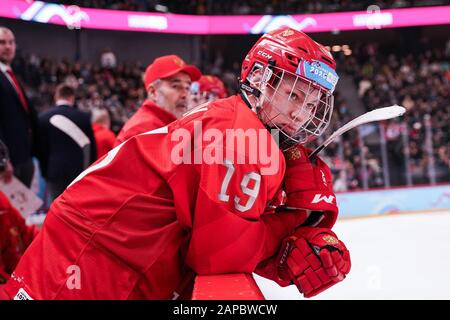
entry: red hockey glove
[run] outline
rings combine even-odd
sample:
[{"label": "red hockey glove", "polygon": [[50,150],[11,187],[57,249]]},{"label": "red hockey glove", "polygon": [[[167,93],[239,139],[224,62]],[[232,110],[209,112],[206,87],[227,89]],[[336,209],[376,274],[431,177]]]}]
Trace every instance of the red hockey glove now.
[{"label": "red hockey glove", "polygon": [[334,232],[326,228],[306,227],[302,227],[297,229],[295,233],[284,241],[278,256],[278,274],[281,280],[289,280],[296,285],[299,290],[307,298],[314,296],[343,280],[350,270],[351,264],[349,252],[343,243],[336,236]]},{"label": "red hockey glove", "polygon": [[287,196],[286,205],[287,209],[302,209],[324,213],[321,220],[312,225],[330,228],[333,226],[337,218],[338,210],[336,203],[336,198],[332,188],[332,177],[331,172],[327,164],[317,157],[314,165],[311,163],[308,156],[311,151],[298,144],[285,152],[286,164],[286,170],[284,184],[284,188]]}]

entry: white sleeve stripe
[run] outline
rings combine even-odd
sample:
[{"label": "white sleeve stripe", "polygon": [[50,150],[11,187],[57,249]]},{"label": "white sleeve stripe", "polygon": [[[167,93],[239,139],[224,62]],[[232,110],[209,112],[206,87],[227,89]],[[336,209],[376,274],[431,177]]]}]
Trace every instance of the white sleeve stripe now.
[{"label": "white sleeve stripe", "polygon": [[72,121],[68,118],[62,115],[54,115],[49,120],[52,125],[60,130],[69,136],[75,142],[82,148],[85,146],[90,144],[90,140],[82,130]]},{"label": "white sleeve stripe", "polygon": [[[78,177],[73,180],[67,188],[69,188],[71,185],[85,177],[88,174],[96,170],[104,167],[111,163],[119,151],[122,147],[128,140],[126,140],[108,152],[107,156],[104,159],[97,163],[93,165],[81,173]],[[168,133],[168,128],[167,126],[152,130],[138,135],[159,134],[164,134]]]}]

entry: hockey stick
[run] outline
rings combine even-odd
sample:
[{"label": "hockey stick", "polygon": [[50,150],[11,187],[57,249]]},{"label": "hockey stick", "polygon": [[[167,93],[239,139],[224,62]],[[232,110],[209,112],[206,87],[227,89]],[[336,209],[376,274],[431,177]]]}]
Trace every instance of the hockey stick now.
[{"label": "hockey stick", "polygon": [[404,107],[397,105],[392,105],[392,106],[381,108],[376,109],[361,115],[354,119],[350,121],[336,131],[309,155],[309,158],[312,159],[335,139],[339,136],[351,129],[360,125],[371,122],[391,119],[400,116],[404,114],[406,110]]}]

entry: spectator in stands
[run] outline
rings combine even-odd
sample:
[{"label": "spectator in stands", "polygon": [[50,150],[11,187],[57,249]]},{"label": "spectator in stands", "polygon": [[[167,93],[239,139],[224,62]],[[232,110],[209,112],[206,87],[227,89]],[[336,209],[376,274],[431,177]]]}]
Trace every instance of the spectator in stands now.
[{"label": "spectator in stands", "polygon": [[[446,74],[450,68],[446,54],[446,47],[434,48],[425,45],[413,55],[409,49],[404,53],[398,50],[394,51],[390,48],[378,48],[370,43],[363,46],[355,47],[354,54],[346,59],[344,68],[352,75],[360,88],[364,104],[369,108],[375,108],[388,106],[392,104],[400,104],[407,108],[407,112],[401,120],[407,122],[408,132],[407,136],[410,153],[408,167],[405,167],[405,157],[402,140],[399,135],[388,137],[388,159],[390,171],[391,185],[397,185],[406,183],[406,168],[410,168],[414,183],[428,183],[430,179],[427,166],[429,162],[425,141],[425,115],[429,114],[432,134],[433,154],[437,181],[450,181],[450,175],[442,159],[442,150],[439,154],[439,147],[448,145],[449,137],[447,127],[450,120],[450,116],[448,102],[449,88]],[[394,129],[396,120],[387,122],[387,128]],[[414,43],[414,48],[420,45],[421,39]],[[357,64],[366,66],[361,69],[357,68]],[[371,181],[369,185],[377,185],[376,181]],[[372,179],[379,180],[375,175]]]},{"label": "spectator in stands", "polygon": [[75,177],[85,169],[88,165],[96,160],[96,145],[91,125],[90,115],[74,108],[75,102],[75,92],[73,88],[64,84],[62,84],[57,87],[55,94],[55,107],[39,116],[39,132],[41,137],[40,164],[42,175],[46,179],[50,195],[54,199],[59,196]]},{"label": "spectator in stands", "polygon": [[167,55],[155,59],[152,64],[147,67],[144,76],[144,82],[148,98],[140,108],[126,124],[117,137],[116,144],[117,145],[135,135],[164,126],[174,121],[187,111],[188,106],[191,82],[200,79],[201,73],[198,68],[192,65],[188,65],[179,57],[175,55]]},{"label": "spectator in stands", "polygon": [[14,174],[21,182],[30,188],[34,172],[34,166],[32,161],[32,157],[35,153],[37,148],[37,138],[36,134],[37,116],[34,108],[28,99],[23,89],[11,67],[16,51],[16,44],[13,32],[9,29],[4,27],[0,27],[0,115],[0,137],[3,141],[9,150],[10,159]]},{"label": "spectator in stands", "polygon": [[105,68],[115,68],[117,64],[116,56],[110,48],[104,48],[106,49],[102,52],[101,59],[101,66]]},{"label": "spectator in stands", "polygon": [[106,109],[94,108],[92,111],[92,123],[93,131],[96,143],[97,151],[97,159],[101,158],[101,157],[107,153],[113,148],[115,141],[116,137],[114,133],[110,130],[111,122],[110,117]]}]

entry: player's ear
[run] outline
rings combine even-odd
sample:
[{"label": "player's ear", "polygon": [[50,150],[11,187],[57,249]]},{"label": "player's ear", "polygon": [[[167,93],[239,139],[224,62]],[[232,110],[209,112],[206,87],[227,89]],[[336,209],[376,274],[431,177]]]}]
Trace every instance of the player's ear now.
[{"label": "player's ear", "polygon": [[247,79],[250,83],[251,85],[256,87],[259,88],[261,84],[263,74],[262,70],[262,66],[259,66],[255,64],[252,69],[251,72],[249,72]]},{"label": "player's ear", "polygon": [[159,83],[160,85],[160,80],[156,80],[147,87],[147,94],[149,99],[155,101],[156,101],[158,93]]}]

